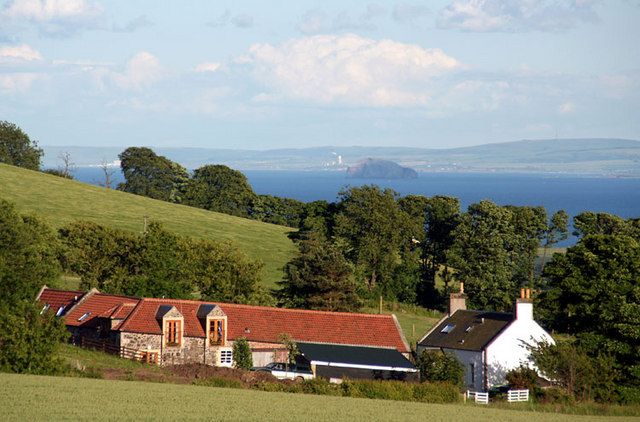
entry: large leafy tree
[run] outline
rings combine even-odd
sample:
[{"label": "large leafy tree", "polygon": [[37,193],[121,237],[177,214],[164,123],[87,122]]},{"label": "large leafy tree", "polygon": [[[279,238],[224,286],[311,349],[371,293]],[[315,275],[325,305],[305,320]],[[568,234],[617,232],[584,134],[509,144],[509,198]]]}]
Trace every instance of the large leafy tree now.
[{"label": "large leafy tree", "polygon": [[118,186],[119,190],[166,201],[180,203],[189,178],[188,173],[184,167],[162,156],[157,155],[152,149],[144,147],[129,147],[119,155],[122,170],[126,181]]},{"label": "large leafy tree", "polygon": [[470,299],[473,308],[505,311],[510,310],[514,296],[519,286],[531,280],[536,251],[546,226],[546,214],[542,208],[516,207],[502,207],[486,200],[470,206],[467,212],[461,216],[460,221],[453,234],[455,240],[448,254],[450,263],[457,271],[456,275],[458,279],[465,282],[465,287]]},{"label": "large leafy tree", "polygon": [[193,176],[188,185],[185,196],[185,203],[192,206],[243,217],[248,217],[258,199],[248,182],[247,178],[240,172],[223,165],[206,165],[195,170]]},{"label": "large leafy tree", "polygon": [[334,231],[337,243],[341,248],[346,258],[354,264],[356,276],[366,287],[371,292],[375,290],[387,296],[393,296],[394,292],[390,291],[390,283],[394,271],[399,262],[402,247],[411,241],[411,236],[407,229],[409,225],[409,216],[401,210],[396,200],[397,194],[391,189],[382,190],[376,186],[362,186],[341,191],[339,209],[335,219],[335,226]]},{"label": "large leafy tree", "polygon": [[183,239],[182,244],[185,249],[187,266],[186,271],[193,285],[199,290],[202,298],[207,300],[240,303],[259,303],[263,300],[257,296],[261,294],[259,287],[263,264],[259,261],[252,260],[238,248],[230,242],[214,242],[210,240],[199,240]]},{"label": "large leafy tree", "polygon": [[552,328],[577,335],[581,346],[594,355],[600,352],[608,353],[614,356],[627,381],[640,385],[640,242],[632,237],[623,235],[600,235],[586,235],[577,245],[568,249],[566,254],[555,254],[545,270],[550,289],[539,305],[544,308],[550,306],[551,313],[547,322]]},{"label": "large leafy tree", "polygon": [[12,303],[22,300],[33,300],[42,285],[46,283],[54,285],[60,274],[61,270],[58,260],[59,246],[58,241],[52,229],[41,220],[33,216],[19,214],[13,204],[0,199],[0,282],[1,302]]},{"label": "large leafy tree", "polygon": [[6,121],[0,121],[0,162],[33,170],[39,170],[43,153],[42,149],[39,148],[37,142],[30,139],[28,135],[20,128],[14,124]]},{"label": "large leafy tree", "polygon": [[353,279],[350,265],[335,246],[323,239],[316,237],[312,237],[299,242],[299,254],[286,265],[284,271],[284,279],[278,283],[280,288],[274,292],[281,305],[288,307],[334,311],[356,311],[360,306],[356,285]]},{"label": "large leafy tree", "polygon": [[60,275],[60,267],[57,260],[59,249],[56,235],[49,226],[35,217],[20,215],[12,204],[0,199],[0,371],[24,372],[28,373],[49,374],[59,371],[61,363],[56,352],[58,345],[66,336],[66,331],[63,325],[50,314],[42,313],[42,308],[33,303],[37,293],[43,284],[54,284]]},{"label": "large leafy tree", "polygon": [[601,234],[610,235],[631,235],[636,234],[634,224],[632,220],[628,221],[618,216],[607,213],[598,213],[587,211],[575,216],[573,220],[574,222],[575,234],[582,237],[589,235]]},{"label": "large leafy tree", "polygon": [[296,228],[300,226],[301,220],[305,207],[304,203],[295,199],[285,198],[269,195],[259,195],[250,211],[251,217],[265,222],[287,226]]}]

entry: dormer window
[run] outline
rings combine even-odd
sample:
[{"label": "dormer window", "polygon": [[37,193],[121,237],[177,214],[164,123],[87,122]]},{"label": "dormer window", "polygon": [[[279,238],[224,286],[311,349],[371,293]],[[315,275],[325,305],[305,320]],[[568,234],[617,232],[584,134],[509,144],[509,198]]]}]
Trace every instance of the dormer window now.
[{"label": "dormer window", "polygon": [[181,343],[181,320],[171,320],[166,322],[166,347],[180,347]]},{"label": "dormer window", "polygon": [[223,345],[225,340],[225,327],[224,320],[220,319],[210,320],[208,339],[209,338],[210,345]]}]

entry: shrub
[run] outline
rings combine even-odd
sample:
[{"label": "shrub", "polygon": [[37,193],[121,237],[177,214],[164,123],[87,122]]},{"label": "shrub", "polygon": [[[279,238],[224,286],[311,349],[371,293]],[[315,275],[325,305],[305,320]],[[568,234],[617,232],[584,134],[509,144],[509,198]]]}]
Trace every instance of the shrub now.
[{"label": "shrub", "polygon": [[519,367],[511,370],[506,374],[506,380],[508,383],[510,388],[515,389],[528,389],[532,391],[534,390],[538,376],[537,372],[529,367],[524,365],[520,365]]},{"label": "shrub", "polygon": [[443,352],[437,351],[426,350],[419,356],[418,363],[422,381],[439,382],[448,382],[459,387],[463,386],[464,374],[464,368],[454,356]]},{"label": "shrub", "polygon": [[196,385],[213,387],[226,388],[244,388],[244,384],[239,380],[226,378],[212,377],[210,378],[202,379],[194,381],[195,386]]},{"label": "shrub", "polygon": [[252,354],[249,343],[246,338],[240,338],[235,340],[233,344],[233,353],[234,367],[238,369],[250,370],[253,366]]},{"label": "shrub", "polygon": [[459,402],[461,399],[458,386],[444,382],[439,382],[437,383],[424,383],[413,385],[413,397],[416,401],[428,403],[452,403]]},{"label": "shrub", "polygon": [[544,404],[560,404],[568,405],[576,403],[574,397],[565,390],[560,388],[554,387],[550,387],[552,388],[541,389],[537,395],[536,398],[537,401]]},{"label": "shrub", "polygon": [[301,385],[302,387],[302,391],[306,394],[329,395],[341,395],[341,391],[338,385],[332,384],[327,380],[323,378],[315,378],[308,380],[304,380]]}]

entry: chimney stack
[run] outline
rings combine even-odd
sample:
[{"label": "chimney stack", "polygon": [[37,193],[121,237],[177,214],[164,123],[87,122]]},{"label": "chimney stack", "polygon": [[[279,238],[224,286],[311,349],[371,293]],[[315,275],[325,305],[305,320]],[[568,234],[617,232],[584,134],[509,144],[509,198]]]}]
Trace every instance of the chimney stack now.
[{"label": "chimney stack", "polygon": [[449,316],[453,315],[457,310],[466,310],[466,295],[464,292],[464,283],[460,281],[460,289],[459,293],[451,293],[449,303]]},{"label": "chimney stack", "polygon": [[517,299],[516,302],[515,316],[517,320],[533,320],[533,301],[531,297],[531,289],[527,288],[521,288],[520,294],[520,298]]}]

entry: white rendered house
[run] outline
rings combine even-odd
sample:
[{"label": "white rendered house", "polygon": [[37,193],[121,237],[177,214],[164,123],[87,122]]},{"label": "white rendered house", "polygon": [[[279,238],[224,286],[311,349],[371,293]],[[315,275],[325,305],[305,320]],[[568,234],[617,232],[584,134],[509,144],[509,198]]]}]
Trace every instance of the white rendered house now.
[{"label": "white rendered house", "polygon": [[530,353],[526,345],[544,341],[551,344],[555,343],[551,336],[533,319],[533,304],[529,289],[521,289],[521,297],[515,302],[515,314],[484,311],[472,311],[466,309],[466,298],[462,282],[460,293],[451,294],[449,312],[441,321],[418,342],[417,347],[418,354],[427,349],[438,349],[456,356],[465,369],[465,382],[468,388],[478,391],[486,391],[496,386],[504,385],[506,372],[523,364],[535,368],[529,361]]}]

